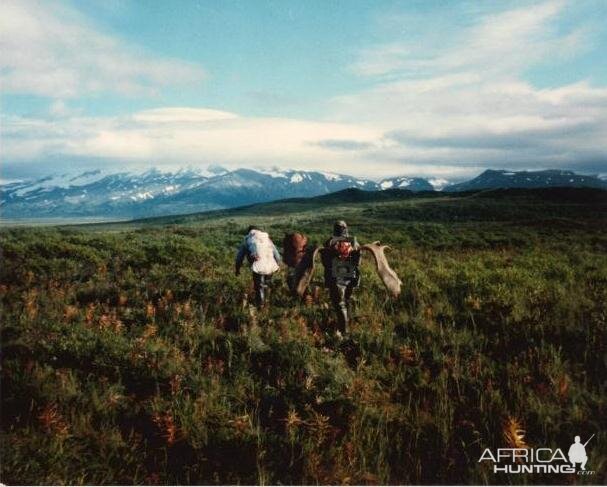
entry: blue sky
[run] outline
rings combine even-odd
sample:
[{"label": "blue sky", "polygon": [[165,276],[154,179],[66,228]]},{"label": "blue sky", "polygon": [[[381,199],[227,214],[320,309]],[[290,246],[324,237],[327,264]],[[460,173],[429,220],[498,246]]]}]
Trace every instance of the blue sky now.
[{"label": "blue sky", "polygon": [[2,133],[2,174],[5,179],[56,171],[88,169],[95,167],[144,169],[153,166],[168,169],[217,163],[230,167],[274,166],[307,169],[325,169],[364,176],[414,175],[455,179],[470,176],[487,167],[515,169],[568,168],[582,172],[607,173],[607,64],[603,60],[607,37],[607,3],[601,0],[491,1],[184,1],[156,2],[109,0],[49,2],[7,0],[0,5]]}]

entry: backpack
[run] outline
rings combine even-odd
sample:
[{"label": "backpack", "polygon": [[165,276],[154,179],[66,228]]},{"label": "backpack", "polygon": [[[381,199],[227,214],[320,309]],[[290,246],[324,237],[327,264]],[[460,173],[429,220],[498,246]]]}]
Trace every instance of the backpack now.
[{"label": "backpack", "polygon": [[340,281],[347,281],[358,277],[359,252],[354,252],[353,240],[346,237],[335,237],[327,242],[326,247],[328,251],[326,254],[324,264],[326,268],[330,269],[330,276]]},{"label": "backpack", "polygon": [[256,257],[252,263],[251,268],[255,273],[263,275],[270,275],[277,271],[279,267],[274,257],[274,245],[266,232],[263,232],[259,230],[252,230],[245,239],[249,255]]},{"label": "backpack", "polygon": [[352,243],[346,240],[342,240],[335,243],[333,247],[337,255],[340,260],[345,260],[349,258],[353,250]]},{"label": "backpack", "polygon": [[283,259],[287,266],[294,268],[299,264],[305,253],[305,248],[309,239],[304,235],[296,232],[297,233],[286,234],[283,240]]}]

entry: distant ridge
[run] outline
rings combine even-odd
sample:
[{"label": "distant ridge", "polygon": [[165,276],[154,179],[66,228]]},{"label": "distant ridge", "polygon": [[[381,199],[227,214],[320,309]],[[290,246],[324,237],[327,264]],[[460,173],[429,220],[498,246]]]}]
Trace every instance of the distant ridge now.
[{"label": "distant ridge", "polygon": [[325,211],[342,206],[353,208],[358,204],[369,204],[407,200],[422,199],[436,202],[440,201],[465,199],[469,201],[480,199],[508,202],[510,207],[518,208],[517,202],[525,201],[524,206],[530,203],[550,203],[557,207],[562,204],[568,205],[575,204],[591,205],[597,210],[597,217],[607,205],[607,190],[591,188],[554,188],[522,189],[518,188],[472,191],[451,193],[437,192],[414,192],[401,189],[368,191],[352,188],[325,195],[307,198],[292,198],[220,210],[137,219],[127,222],[106,222],[101,225],[147,224],[158,225],[172,225],[198,221],[245,216],[255,218],[280,215],[297,214],[304,211]]},{"label": "distant ridge", "polygon": [[590,187],[594,188],[607,189],[607,181],[602,180],[596,176],[578,175],[571,171],[563,170],[521,171],[517,172],[502,170],[487,170],[478,176],[468,181],[447,186],[442,190],[447,192],[489,189],[508,188],[535,188],[558,187]]},{"label": "distant ridge", "polygon": [[[336,192],[311,198],[304,198],[284,200],[285,201],[312,201],[326,203],[349,203],[386,201],[390,200],[411,198],[426,193],[424,192],[407,190],[405,189],[394,189],[367,191],[355,188],[348,188]],[[437,194],[433,190],[431,194]]]},{"label": "distant ridge", "polygon": [[[369,203],[420,198],[428,198],[443,199],[457,197],[485,198],[490,199],[515,199],[520,198],[535,199],[547,201],[574,203],[592,203],[607,204],[607,189],[580,187],[548,187],[544,188],[504,188],[462,191],[455,194],[435,191],[423,192],[415,192],[407,190],[397,189],[368,191],[355,188],[350,188],[325,195],[307,198],[292,198],[264,203],[259,203],[247,206],[246,209],[257,209],[281,206],[290,203],[308,204],[312,206],[319,204],[336,204]],[[233,208],[225,211],[237,211],[241,208]]]}]

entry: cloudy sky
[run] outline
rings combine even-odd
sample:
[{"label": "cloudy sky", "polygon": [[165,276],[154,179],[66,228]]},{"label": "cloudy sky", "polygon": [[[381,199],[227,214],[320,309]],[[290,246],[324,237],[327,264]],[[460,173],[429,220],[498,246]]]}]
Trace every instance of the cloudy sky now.
[{"label": "cloudy sky", "polygon": [[0,3],[1,179],[11,179],[67,170],[174,168],[218,164],[230,167],[272,167],[326,170],[376,178],[394,175],[446,177],[456,179],[474,175],[486,168],[527,169],[566,168],[585,173],[607,173],[607,2],[603,0],[493,1],[404,1],[306,0],[176,1],[157,2],[126,0],[48,1],[4,0]]}]

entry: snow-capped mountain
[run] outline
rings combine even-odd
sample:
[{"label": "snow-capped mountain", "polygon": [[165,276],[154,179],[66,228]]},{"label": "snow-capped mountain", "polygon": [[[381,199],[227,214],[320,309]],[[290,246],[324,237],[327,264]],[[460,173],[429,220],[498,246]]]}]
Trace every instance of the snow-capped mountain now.
[{"label": "snow-capped mountain", "polygon": [[493,188],[567,186],[585,186],[607,188],[607,182],[593,176],[578,175],[570,171],[513,172],[488,170],[470,181],[449,185],[447,180],[403,177],[386,178],[378,182],[367,179],[326,172],[270,169],[244,169],[228,170],[220,166],[210,166],[204,169],[184,169],[170,173],[152,169],[142,173],[124,172],[111,173],[97,170],[73,174],[55,175],[28,181],[16,181],[0,184],[0,214],[3,219],[79,218],[122,219],[190,213],[238,206],[287,198],[318,196],[349,188],[355,188],[371,191],[393,189],[416,191],[458,191]]},{"label": "snow-capped mountain", "polygon": [[14,182],[0,186],[0,210],[3,218],[32,218],[86,216],[102,217],[107,216],[116,216],[121,217],[130,216],[131,210],[140,207],[146,202],[163,199],[180,192],[197,187],[210,178],[192,170],[182,170],[172,173],[166,173],[153,169],[140,174],[124,173],[107,173],[100,170],[89,171],[75,175],[71,174],[53,175],[30,181]]},{"label": "snow-capped mountain", "polygon": [[335,173],[291,170],[241,169],[229,171],[219,166],[210,166],[204,170],[185,169],[174,172],[164,172],[154,169],[139,174],[126,172],[109,173],[98,170],[75,174],[54,175],[34,180],[7,183],[0,186],[0,211],[3,219],[36,218],[82,218],[86,217],[109,218],[131,218],[185,213],[225,208],[285,198],[316,196],[352,187],[367,190],[381,189],[376,182]]},{"label": "snow-capped mountain", "polygon": [[501,170],[486,170],[474,179],[460,183],[446,186],[442,190],[447,192],[454,191],[462,191],[488,189],[509,188],[532,188],[555,187],[592,187],[596,188],[607,189],[607,182],[602,180],[598,176],[580,175],[568,170],[520,171],[516,172]]}]

